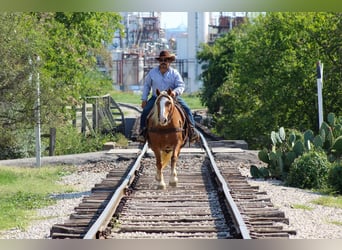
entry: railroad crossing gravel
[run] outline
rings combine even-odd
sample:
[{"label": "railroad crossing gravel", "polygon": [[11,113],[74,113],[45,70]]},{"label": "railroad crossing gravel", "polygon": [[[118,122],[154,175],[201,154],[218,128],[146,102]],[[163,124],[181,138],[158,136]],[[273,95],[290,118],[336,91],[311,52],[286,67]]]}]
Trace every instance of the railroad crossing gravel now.
[{"label": "railroad crossing gravel", "polygon": [[[252,180],[250,177],[249,168],[251,164],[258,165],[263,164],[257,160],[256,152],[247,150],[243,153],[233,154],[225,154],[220,157],[236,165],[244,176],[248,177],[248,182],[252,185],[259,186],[261,191],[266,191],[274,206],[285,212],[285,216],[289,218],[290,224],[287,228],[297,231],[297,235],[290,236],[290,239],[342,239],[342,209],[325,207],[311,203],[311,201],[323,196],[309,191],[284,186],[280,181],[270,180]],[[57,202],[55,205],[37,210],[36,219],[32,221],[26,230],[16,228],[6,231],[0,232],[0,239],[50,239],[50,228],[57,223],[62,223],[69,218],[74,209],[81,201],[82,197],[88,195],[92,187],[106,176],[108,168],[112,168],[117,164],[127,164],[126,162],[111,158],[112,163],[101,162],[101,158],[100,153],[92,155],[92,162],[88,163],[82,162],[78,168],[78,172],[64,177],[61,181],[64,185],[74,186],[77,192],[63,195],[56,196]],[[310,209],[299,209],[295,207],[299,205],[310,207]],[[105,161],[111,160],[106,156]]]}]

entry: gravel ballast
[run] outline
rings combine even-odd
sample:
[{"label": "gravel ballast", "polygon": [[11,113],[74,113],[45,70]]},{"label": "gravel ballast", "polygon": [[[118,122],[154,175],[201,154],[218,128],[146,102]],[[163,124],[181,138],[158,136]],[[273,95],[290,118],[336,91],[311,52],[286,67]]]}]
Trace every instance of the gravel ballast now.
[{"label": "gravel ballast", "polygon": [[[274,206],[285,212],[285,217],[289,218],[289,222],[288,229],[297,231],[297,235],[291,235],[289,239],[342,239],[342,209],[334,208],[313,204],[311,201],[323,196],[310,191],[284,186],[280,181],[272,180],[254,180],[250,178],[249,168],[251,164],[261,164],[257,159],[255,152],[248,151],[244,154],[238,154],[226,155],[225,158],[236,163],[242,174],[247,178],[249,183],[254,186],[259,186],[260,191],[266,191]],[[94,156],[91,163],[81,165],[78,172],[64,177],[61,181],[62,184],[73,186],[78,192],[55,196],[58,202],[54,205],[37,210],[37,216],[24,231],[14,227],[10,230],[0,232],[0,239],[50,239],[50,228],[57,223],[62,223],[69,218],[84,196],[89,195],[90,190],[96,183],[100,183],[105,177],[108,171],[104,164],[100,164],[93,163],[97,160]],[[109,168],[116,164],[127,164],[127,162],[122,162],[118,161],[114,164],[109,164]]]}]

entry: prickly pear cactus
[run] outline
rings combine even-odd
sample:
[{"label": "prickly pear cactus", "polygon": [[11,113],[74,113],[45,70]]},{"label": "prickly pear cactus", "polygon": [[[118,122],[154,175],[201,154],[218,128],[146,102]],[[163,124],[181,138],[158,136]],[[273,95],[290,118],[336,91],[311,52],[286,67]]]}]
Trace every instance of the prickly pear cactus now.
[{"label": "prickly pear cactus", "polygon": [[342,136],[339,136],[335,141],[331,149],[332,154],[338,158],[341,158],[342,154]]},{"label": "prickly pear cactus", "polygon": [[269,164],[270,162],[269,156],[268,155],[268,151],[265,149],[264,149],[258,152],[258,158],[265,163]]}]

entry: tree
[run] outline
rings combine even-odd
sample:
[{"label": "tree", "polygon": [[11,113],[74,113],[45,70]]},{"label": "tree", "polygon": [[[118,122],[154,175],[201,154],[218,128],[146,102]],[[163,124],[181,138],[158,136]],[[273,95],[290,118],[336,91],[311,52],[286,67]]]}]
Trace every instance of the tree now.
[{"label": "tree", "polygon": [[24,136],[33,138],[32,133],[23,132],[23,128],[32,131],[35,122],[34,113],[35,102],[37,98],[36,83],[39,72],[41,111],[41,125],[46,128],[58,126],[65,118],[66,113],[64,107],[71,104],[70,99],[77,101],[88,95],[103,94],[103,90],[111,86],[111,81],[96,70],[96,56],[100,54],[106,54],[106,44],[111,43],[115,30],[123,30],[120,23],[121,17],[118,13],[79,13],[8,13],[2,12],[0,16],[0,31],[2,35],[0,39],[0,60],[2,67],[0,74],[0,153],[0,158],[6,158],[12,156],[24,156],[21,151],[28,152],[27,146],[24,142],[18,143]]},{"label": "tree", "polygon": [[[324,63],[325,77],[329,79],[324,86],[324,109],[326,113],[331,112],[338,114],[341,110],[341,66],[341,13],[278,13],[274,12],[261,16],[252,23],[241,27],[227,34],[225,38],[218,40],[209,50],[215,50],[219,58],[210,57],[210,60],[215,60],[220,63],[226,61],[226,67],[232,66],[231,70],[220,75],[221,85],[211,96],[207,96],[205,100],[219,99],[221,117],[216,116],[216,130],[227,138],[236,139],[244,139],[255,147],[268,137],[269,131],[274,130],[281,126],[295,128],[301,130],[309,128],[317,131],[318,126],[317,113],[316,79],[315,65],[318,58]],[[211,79],[204,78],[204,89],[211,85]],[[208,76],[215,72],[209,66],[203,75]],[[208,53],[208,47],[198,55],[208,62],[210,61],[202,56]],[[222,45],[228,37],[235,39]],[[230,48],[233,54],[227,54],[225,48]],[[225,97],[229,91],[229,98]]]},{"label": "tree", "polygon": [[90,72],[97,72],[96,67],[96,57],[100,54],[104,55],[109,53],[106,48],[106,44],[111,43],[116,29],[123,30],[123,25],[120,23],[121,17],[118,13],[102,12],[74,12],[70,13],[58,12],[56,13],[34,13],[48,38],[46,49],[43,52],[44,69],[48,71],[50,77],[54,80],[52,88],[57,89],[62,89],[60,95],[65,97],[70,96],[76,99],[84,98],[89,92],[82,92],[86,89],[82,84],[81,80],[84,80],[84,76]]},{"label": "tree", "polygon": [[210,113],[215,113],[219,112],[224,99],[224,93],[219,90],[225,80],[231,73],[233,68],[232,63],[233,63],[234,49],[234,41],[236,40],[235,33],[229,33],[224,38],[218,39],[214,46],[211,46],[207,44],[201,44],[201,51],[199,51],[197,55],[200,64],[201,62],[203,71],[202,76],[201,76],[204,82],[203,88],[201,92],[201,98],[202,104],[206,105]]}]

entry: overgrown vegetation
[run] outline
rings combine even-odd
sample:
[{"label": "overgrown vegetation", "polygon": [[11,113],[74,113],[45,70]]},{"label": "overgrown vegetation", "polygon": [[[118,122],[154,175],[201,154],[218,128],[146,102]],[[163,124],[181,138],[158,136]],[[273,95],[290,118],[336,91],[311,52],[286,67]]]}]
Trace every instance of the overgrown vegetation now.
[{"label": "overgrown vegetation", "polygon": [[341,116],[342,98],[342,39],[342,13],[317,12],[313,13],[280,12],[269,12],[254,20],[231,31],[216,41],[213,45],[203,44],[198,56],[203,68],[203,89],[201,93],[201,100],[208,108],[209,112],[213,114],[213,125],[217,133],[228,139],[242,139],[247,141],[250,149],[260,149],[269,142],[268,136],[269,132],[280,127],[291,128],[301,131],[309,129],[317,133],[318,129],[316,73],[316,64],[319,59],[324,65],[324,71],[323,78],[324,114],[331,112]]},{"label": "overgrown vegetation", "polygon": [[56,203],[54,199],[49,198],[49,195],[53,193],[61,193],[74,191],[73,188],[63,185],[58,185],[57,182],[62,176],[72,173],[75,169],[71,167],[60,166],[56,167],[26,168],[0,167],[0,230],[15,228],[22,229],[26,227],[29,221],[36,217],[35,209]]},{"label": "overgrown vegetation", "polygon": [[0,19],[0,62],[2,66],[0,76],[0,159],[16,158],[32,156],[31,146],[34,135],[35,114],[37,95],[37,81],[40,86],[40,106],[42,131],[46,131],[51,127],[63,126],[69,115],[65,107],[69,105],[74,105],[79,103],[87,96],[106,94],[112,87],[111,79],[97,70],[97,57],[101,57],[105,63],[110,63],[109,54],[106,48],[106,44],[111,43],[115,30],[123,32],[123,27],[120,23],[121,17],[118,13],[108,12],[32,12],[28,13],[16,12],[0,12]]},{"label": "overgrown vegetation", "polygon": [[93,152],[98,151],[102,149],[104,143],[110,141],[116,142],[118,146],[127,146],[128,142],[124,135],[120,133],[110,134],[112,133],[106,134],[97,133],[94,135],[87,135],[85,136],[82,134],[75,128],[71,126],[60,127],[57,131],[56,147],[55,152],[56,155],[75,154],[87,152]]},{"label": "overgrown vegetation", "polygon": [[342,209],[342,201],[341,197],[328,196],[324,196],[324,197],[319,198],[312,201],[311,202],[311,203],[319,205],[331,207],[338,208]]},{"label": "overgrown vegetation", "polygon": [[323,153],[319,153],[314,151],[310,151],[305,153],[294,161],[290,168],[289,175],[287,176],[286,183],[291,186],[300,188],[305,189],[322,189],[326,188],[328,175],[331,165],[327,159],[326,155]]},{"label": "overgrown vegetation", "polygon": [[301,204],[295,204],[291,205],[291,208],[298,209],[306,210],[309,211],[313,210],[313,208],[309,206]]},{"label": "overgrown vegetation", "polygon": [[318,134],[314,135],[313,131],[307,130],[301,135],[296,131],[289,131],[287,138],[285,130],[282,126],[278,132],[272,131],[270,136],[271,142],[271,148],[265,148],[258,153],[259,159],[268,165],[264,167],[251,166],[250,172],[254,178],[276,178],[285,181],[288,185],[301,188],[328,190],[333,193],[342,194],[342,170],[341,166],[342,152],[342,117],[336,117],[333,113],[329,113],[327,117],[328,122],[323,122]]}]

